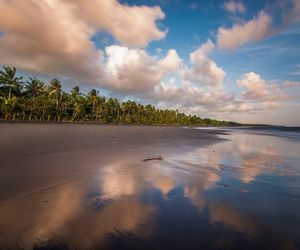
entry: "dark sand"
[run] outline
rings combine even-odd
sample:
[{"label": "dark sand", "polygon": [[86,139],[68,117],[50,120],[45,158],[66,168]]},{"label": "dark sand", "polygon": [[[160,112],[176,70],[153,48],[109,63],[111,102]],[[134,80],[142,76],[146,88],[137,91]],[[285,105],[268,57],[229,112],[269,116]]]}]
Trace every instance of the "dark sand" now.
[{"label": "dark sand", "polygon": [[186,146],[204,146],[221,140],[215,136],[219,133],[184,129],[177,127],[139,126],[106,126],[70,124],[0,124],[1,141],[0,142],[0,160],[1,164],[0,169],[1,173],[0,178],[0,203],[6,200],[64,182],[76,177],[87,174],[89,171],[100,168],[111,163],[120,161],[140,163],[146,157],[155,157],[161,155],[166,157],[171,153],[182,150],[187,150]]},{"label": "dark sand", "polygon": [[[219,130],[204,130],[175,127],[109,126],[58,124],[0,124],[0,249],[63,248],[94,249],[271,249],[295,249],[300,247],[300,187],[299,168],[300,148],[299,140],[240,132],[223,132]],[[143,162],[144,158],[157,157],[161,155],[165,159]]]}]

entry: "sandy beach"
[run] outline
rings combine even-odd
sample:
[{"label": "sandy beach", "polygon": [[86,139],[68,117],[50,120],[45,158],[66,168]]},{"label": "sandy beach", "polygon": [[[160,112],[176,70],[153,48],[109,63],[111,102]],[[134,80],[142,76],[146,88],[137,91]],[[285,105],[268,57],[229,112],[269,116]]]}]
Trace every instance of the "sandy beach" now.
[{"label": "sandy beach", "polygon": [[148,157],[161,155],[166,157],[171,153],[182,150],[186,150],[186,146],[201,146],[212,144],[220,140],[213,131],[211,133],[202,131],[182,129],[178,127],[138,126],[106,126],[88,125],[54,124],[50,125],[44,124],[0,124],[1,138],[0,149],[1,165],[0,188],[0,202],[6,199],[28,193],[61,183],[78,176],[84,175],[90,171],[94,170],[115,162],[126,162],[141,163],[144,158]]},{"label": "sandy beach", "polygon": [[6,0],[0,0],[0,250],[40,250],[44,249],[109,250],[287,250],[300,249],[300,0],[273,0],[257,1],[235,0]]},{"label": "sandy beach", "polygon": [[[248,249],[262,248],[285,249],[295,249],[300,246],[298,238],[300,229],[299,178],[299,140],[247,132],[216,129],[198,129],[194,128],[146,126],[105,126],[70,124],[0,124],[1,137],[0,148],[0,248],[55,248],[148,249],[200,249],[237,248],[243,245]],[[164,159],[142,162],[144,158],[162,156]]]}]

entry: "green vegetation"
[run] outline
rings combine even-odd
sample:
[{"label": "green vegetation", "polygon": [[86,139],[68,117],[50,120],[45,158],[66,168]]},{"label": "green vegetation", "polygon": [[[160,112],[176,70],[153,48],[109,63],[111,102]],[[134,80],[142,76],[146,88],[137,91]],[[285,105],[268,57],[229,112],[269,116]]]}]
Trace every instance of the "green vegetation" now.
[{"label": "green vegetation", "polygon": [[164,110],[158,109],[151,105],[142,105],[133,101],[120,102],[118,99],[101,97],[98,90],[93,89],[86,95],[80,92],[80,88],[76,85],[69,94],[63,91],[60,81],[56,79],[51,80],[48,85],[35,77],[29,77],[28,81],[23,81],[23,77],[16,77],[16,68],[4,67],[0,72],[0,119],[5,120],[61,122],[65,121],[72,122],[87,122],[103,124],[134,124],[157,125],[192,125],[203,126],[207,125],[214,126],[220,126],[237,125],[235,123],[224,121],[219,121],[205,118],[203,119],[194,115],[186,115],[175,110]]}]

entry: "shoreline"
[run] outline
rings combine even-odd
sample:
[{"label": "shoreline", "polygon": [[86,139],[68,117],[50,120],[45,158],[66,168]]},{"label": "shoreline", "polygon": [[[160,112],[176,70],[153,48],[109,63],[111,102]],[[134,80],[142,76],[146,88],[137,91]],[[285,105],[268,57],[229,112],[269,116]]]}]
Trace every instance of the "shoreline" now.
[{"label": "shoreline", "polygon": [[77,125],[75,124],[84,125],[89,125],[110,126],[131,126],[152,127],[201,127],[205,128],[210,127],[216,128],[227,127],[240,127],[238,126],[223,126],[203,125],[187,125],[173,124],[175,125],[169,124],[142,124],[134,123],[130,124],[124,123],[100,123],[92,122],[86,121],[88,122],[72,121],[58,121],[60,122],[54,121],[31,121],[25,120],[27,121],[17,120],[0,120],[0,124],[72,124]]},{"label": "shoreline", "polygon": [[15,120],[6,120],[0,119],[0,124],[19,124],[17,123],[24,124],[78,124],[97,125],[104,126],[108,125],[115,126],[151,126],[155,127],[159,126],[166,127],[190,127],[195,128],[193,127],[206,128],[223,128],[221,127],[228,128],[251,129],[263,129],[261,130],[273,128],[276,129],[299,129],[300,131],[300,126],[275,125],[271,124],[251,124],[225,125],[195,125],[173,124],[151,124],[129,123],[116,123],[112,122],[108,123],[100,123],[88,121],[58,121],[60,122],[54,121],[43,121]]}]

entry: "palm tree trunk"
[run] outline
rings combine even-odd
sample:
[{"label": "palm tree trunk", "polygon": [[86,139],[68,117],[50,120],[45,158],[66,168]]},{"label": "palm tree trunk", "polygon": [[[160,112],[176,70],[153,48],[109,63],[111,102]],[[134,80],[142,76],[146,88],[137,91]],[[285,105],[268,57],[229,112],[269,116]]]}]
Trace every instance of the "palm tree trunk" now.
[{"label": "palm tree trunk", "polygon": [[57,118],[57,122],[61,121],[60,120],[60,114],[59,107],[60,99],[59,101],[60,97],[57,98],[56,106]]},{"label": "palm tree trunk", "polygon": [[45,111],[46,107],[45,106],[45,101],[43,104],[42,118],[43,122],[45,119]]},{"label": "palm tree trunk", "polygon": [[10,101],[11,97],[11,93],[12,87],[10,82],[9,84],[9,93],[8,98]]},{"label": "palm tree trunk", "polygon": [[92,114],[92,120],[94,120],[94,116],[95,104],[95,100],[93,101]]}]

